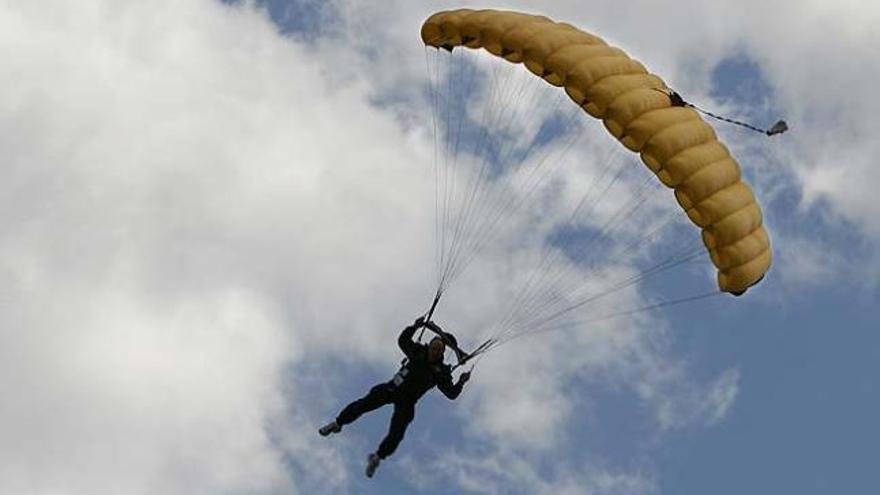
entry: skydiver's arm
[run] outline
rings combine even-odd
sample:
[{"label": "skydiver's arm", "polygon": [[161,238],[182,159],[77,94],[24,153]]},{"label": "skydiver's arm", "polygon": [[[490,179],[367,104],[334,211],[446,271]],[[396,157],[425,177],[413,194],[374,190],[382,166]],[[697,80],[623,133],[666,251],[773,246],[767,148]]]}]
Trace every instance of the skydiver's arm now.
[{"label": "skydiver's arm", "polygon": [[423,318],[419,318],[411,325],[406,327],[401,333],[398,339],[398,344],[400,348],[406,356],[412,358],[416,350],[416,344],[413,340],[414,332],[424,325],[424,321]]},{"label": "skydiver's arm", "polygon": [[466,372],[459,376],[458,382],[454,384],[452,382],[452,378],[451,373],[445,373],[438,382],[438,387],[447,398],[454,401],[460,394],[465,383],[470,379],[470,372]]},{"label": "skydiver's arm", "polygon": [[433,332],[441,336],[442,336],[446,335],[442,328],[434,322],[430,320],[426,322],[425,321],[424,326]]}]

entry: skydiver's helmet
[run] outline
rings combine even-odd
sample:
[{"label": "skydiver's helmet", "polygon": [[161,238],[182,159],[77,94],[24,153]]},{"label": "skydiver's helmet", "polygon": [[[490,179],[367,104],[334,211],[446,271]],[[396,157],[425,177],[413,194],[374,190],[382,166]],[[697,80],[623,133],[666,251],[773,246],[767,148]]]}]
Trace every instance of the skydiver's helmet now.
[{"label": "skydiver's helmet", "polygon": [[441,362],[443,359],[446,347],[446,345],[443,338],[439,336],[435,336],[428,344],[428,359],[433,362]]}]

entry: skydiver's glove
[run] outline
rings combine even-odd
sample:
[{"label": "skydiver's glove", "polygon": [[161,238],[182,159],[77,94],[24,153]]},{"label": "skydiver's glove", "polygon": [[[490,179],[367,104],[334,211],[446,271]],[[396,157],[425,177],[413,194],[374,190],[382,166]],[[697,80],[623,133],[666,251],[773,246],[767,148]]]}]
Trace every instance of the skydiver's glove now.
[{"label": "skydiver's glove", "polygon": [[425,326],[425,318],[424,316],[420,316],[414,321],[413,326],[420,327]]},{"label": "skydiver's glove", "polygon": [[459,382],[463,384],[467,383],[467,381],[469,381],[471,374],[470,370],[461,374],[459,378]]}]

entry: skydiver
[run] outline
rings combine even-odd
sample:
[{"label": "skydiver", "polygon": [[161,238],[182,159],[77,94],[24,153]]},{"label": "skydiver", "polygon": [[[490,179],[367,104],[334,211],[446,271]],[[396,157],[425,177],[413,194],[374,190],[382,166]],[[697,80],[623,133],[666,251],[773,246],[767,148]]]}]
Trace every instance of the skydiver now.
[{"label": "skydiver", "polygon": [[[436,385],[449,400],[455,400],[461,392],[463,386],[470,378],[470,372],[462,373],[454,385],[452,379],[452,368],[443,362],[444,355],[447,343],[454,349],[461,363],[465,355],[458,347],[454,337],[444,331],[432,321],[426,321],[421,317],[402,331],[398,339],[398,345],[407,357],[401,362],[401,367],[391,380],[374,386],[365,396],[351,403],[340,412],[336,419],[320,428],[318,434],[325,436],[340,432],[343,426],[352,423],[363,414],[377,409],[385,405],[393,404],[394,408],[388,433],[380,444],[376,452],[369,454],[366,469],[366,477],[372,477],[381,460],[391,455],[403,438],[407,427],[414,417],[416,403],[424,394]],[[423,326],[437,334],[427,346],[413,341],[414,332]]]}]

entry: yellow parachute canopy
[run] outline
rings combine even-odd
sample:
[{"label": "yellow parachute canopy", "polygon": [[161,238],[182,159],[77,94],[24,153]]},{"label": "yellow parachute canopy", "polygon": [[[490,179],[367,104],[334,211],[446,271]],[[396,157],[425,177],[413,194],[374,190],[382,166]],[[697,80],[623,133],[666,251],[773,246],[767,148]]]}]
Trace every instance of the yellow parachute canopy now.
[{"label": "yellow parachute canopy", "polygon": [[601,119],[609,132],[631,151],[640,153],[641,159],[663,184],[674,189],[675,197],[692,222],[702,229],[702,239],[718,272],[717,279],[720,290],[739,295],[761,280],[771,265],[772,254],[768,234],[762,224],[762,212],[749,186],[741,180],[741,169],[726,146],[719,141],[713,128],[693,109],[675,103],[674,94],[661,79],[620,49],[609,46],[600,38],[565,23],[559,23],[545,17],[505,11],[461,9],[436,13],[426,20],[420,31],[425,45],[450,50],[456,47],[480,48],[514,63],[522,63],[532,72],[554,86],[563,87],[572,100],[591,116]]}]

